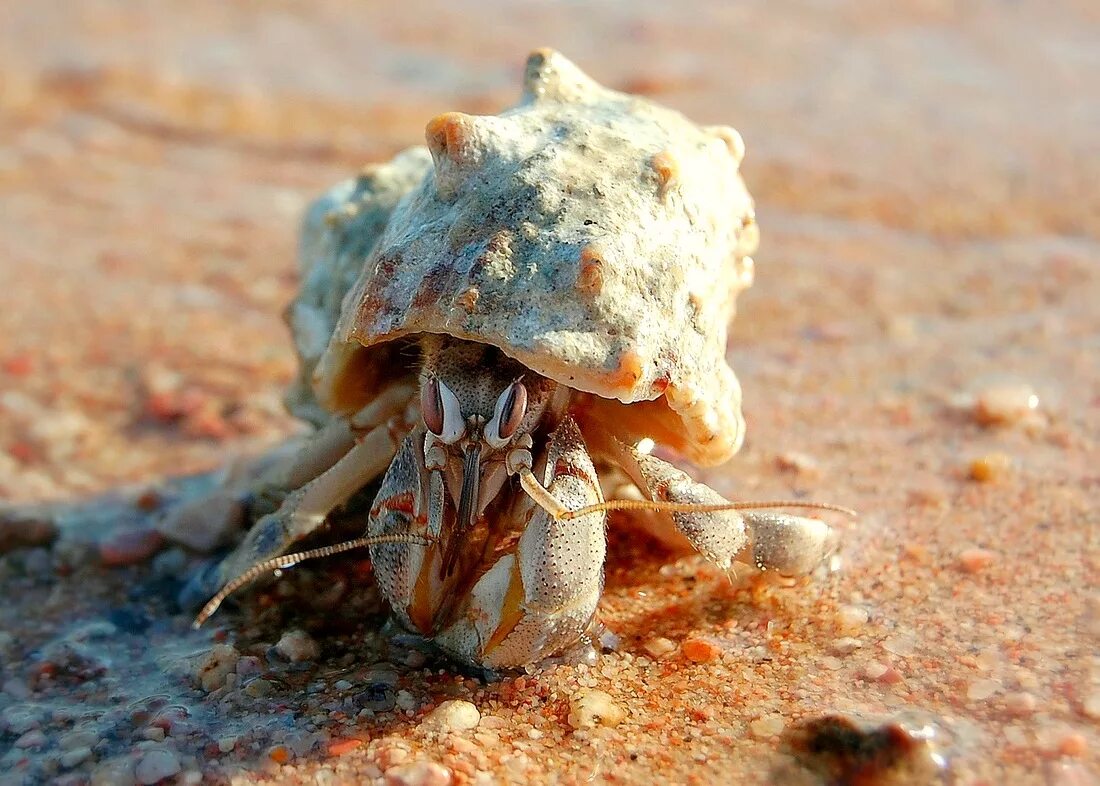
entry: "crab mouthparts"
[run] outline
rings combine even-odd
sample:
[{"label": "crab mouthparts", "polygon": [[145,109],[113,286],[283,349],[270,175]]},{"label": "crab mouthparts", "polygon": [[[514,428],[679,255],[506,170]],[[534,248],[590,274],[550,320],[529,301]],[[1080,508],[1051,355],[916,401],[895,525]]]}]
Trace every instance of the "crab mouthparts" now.
[{"label": "crab mouthparts", "polygon": [[475,526],[476,508],[479,494],[481,446],[475,442],[467,448],[464,454],[462,482],[455,528],[445,547],[443,558],[443,576],[446,577],[452,574],[457,563],[460,551],[459,536],[468,532]]}]

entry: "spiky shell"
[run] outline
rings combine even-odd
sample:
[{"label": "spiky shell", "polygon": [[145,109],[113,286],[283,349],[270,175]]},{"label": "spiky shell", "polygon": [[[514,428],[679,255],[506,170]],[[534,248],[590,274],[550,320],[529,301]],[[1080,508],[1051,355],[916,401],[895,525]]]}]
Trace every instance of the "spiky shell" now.
[{"label": "spiky shell", "polygon": [[522,103],[498,116],[440,115],[428,123],[426,135],[432,170],[394,207],[380,239],[361,261],[361,274],[345,301],[330,343],[314,374],[314,388],[323,407],[336,413],[359,406],[374,388],[372,353],[384,351],[388,342],[417,333],[440,333],[495,345],[528,367],[574,389],[594,394],[593,405],[614,430],[616,420],[639,424],[698,464],[720,463],[738,450],[743,434],[740,387],[725,359],[727,329],[737,293],[751,284],[756,235],[752,201],[738,172],[743,148],[738,133],[725,127],[699,127],[678,113],[644,99],[602,88],[556,51],[539,50],[528,59]]}]

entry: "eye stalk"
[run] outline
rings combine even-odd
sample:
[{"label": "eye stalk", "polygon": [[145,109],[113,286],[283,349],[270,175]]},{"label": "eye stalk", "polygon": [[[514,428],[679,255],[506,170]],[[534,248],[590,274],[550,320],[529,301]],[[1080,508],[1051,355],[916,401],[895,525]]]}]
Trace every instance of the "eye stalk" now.
[{"label": "eye stalk", "polygon": [[501,394],[496,403],[493,417],[484,429],[484,439],[491,447],[499,449],[505,445],[515,434],[526,413],[528,397],[526,388],[520,381],[516,381]]},{"label": "eye stalk", "polygon": [[458,398],[446,385],[434,377],[428,377],[421,388],[421,408],[423,420],[428,430],[446,444],[453,444],[465,435],[466,427]]}]

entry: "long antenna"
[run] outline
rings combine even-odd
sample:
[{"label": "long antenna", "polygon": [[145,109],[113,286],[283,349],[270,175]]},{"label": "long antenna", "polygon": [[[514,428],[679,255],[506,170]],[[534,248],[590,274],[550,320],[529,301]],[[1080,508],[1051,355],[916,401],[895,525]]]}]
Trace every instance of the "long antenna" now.
[{"label": "long antenna", "polygon": [[548,492],[529,469],[524,468],[519,471],[521,487],[536,503],[557,520],[566,521],[592,513],[615,510],[646,510],[672,512],[697,513],[738,510],[773,509],[777,508],[826,510],[842,513],[855,518],[858,514],[855,510],[835,504],[797,500],[727,502],[719,503],[692,503],[652,500],[609,500],[575,509],[568,509]]},{"label": "long antenna", "polygon": [[192,624],[193,629],[197,629],[214,614],[226,598],[268,571],[290,568],[306,560],[330,556],[360,548],[391,543],[406,543],[427,545],[432,541],[426,537],[396,533],[394,534],[362,537],[336,544],[273,558],[256,564],[226,584],[203,607]]}]

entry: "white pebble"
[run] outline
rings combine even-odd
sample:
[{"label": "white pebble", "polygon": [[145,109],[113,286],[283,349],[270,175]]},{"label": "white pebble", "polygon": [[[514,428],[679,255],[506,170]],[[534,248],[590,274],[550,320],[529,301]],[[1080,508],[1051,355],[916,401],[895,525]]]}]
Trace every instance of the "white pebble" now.
[{"label": "white pebble", "polygon": [[165,749],[154,749],[147,752],[137,764],[134,775],[137,783],[148,786],[164,779],[175,775],[182,769],[178,756],[172,751]]},{"label": "white pebble", "polygon": [[288,660],[295,663],[313,660],[320,656],[320,646],[307,632],[296,629],[284,633],[275,646],[276,651]]},{"label": "white pebble", "polygon": [[435,762],[427,761],[417,761],[396,766],[386,770],[384,776],[386,786],[449,786],[453,779],[451,771],[447,768]]},{"label": "white pebble", "polygon": [[418,703],[413,694],[405,690],[399,690],[395,697],[395,705],[402,710],[408,711],[416,708]]},{"label": "white pebble", "polygon": [[235,671],[240,656],[238,652],[232,645],[224,644],[216,644],[211,649],[207,656],[197,663],[192,676],[204,691],[210,692],[219,689],[225,684],[227,676]]},{"label": "white pebble", "polygon": [[442,703],[428,714],[423,721],[423,726],[427,728],[445,732],[449,731],[454,732],[468,730],[476,728],[480,721],[480,712],[473,703],[463,700],[450,700]]},{"label": "white pebble", "polygon": [[749,729],[753,736],[760,738],[765,737],[773,737],[778,735],[783,731],[785,724],[783,718],[777,715],[770,715],[760,717],[750,722]]},{"label": "white pebble", "polygon": [[1008,694],[1004,698],[1006,710],[1014,716],[1021,717],[1030,715],[1036,711],[1037,707],[1037,701],[1034,695],[1030,693],[1021,691]]},{"label": "white pebble", "polygon": [[92,750],[88,747],[77,747],[66,751],[61,754],[59,761],[62,767],[66,769],[70,769],[77,766],[87,760],[92,756]]},{"label": "white pebble", "polygon": [[1034,389],[1025,383],[1007,383],[990,386],[977,393],[974,406],[974,417],[980,423],[986,425],[1011,424],[1016,423],[1026,418],[1037,410],[1039,405],[1039,398]]},{"label": "white pebble", "polygon": [[602,690],[581,690],[571,698],[568,720],[569,725],[576,730],[598,726],[616,726],[625,718],[625,712],[613,699],[609,694]]},{"label": "white pebble", "polygon": [[869,621],[869,614],[867,610],[857,606],[849,605],[842,605],[837,610],[837,621],[841,628],[847,630],[857,630]]},{"label": "white pebble", "polygon": [[849,654],[862,647],[863,643],[860,639],[849,637],[844,637],[833,640],[831,647],[832,651],[837,654],[844,655]]},{"label": "white pebble", "polygon": [[47,740],[43,732],[37,729],[33,729],[23,734],[14,741],[14,747],[22,749],[31,748],[38,748],[46,745]]},{"label": "white pebble", "polygon": [[1094,691],[1085,697],[1082,703],[1082,710],[1085,716],[1093,720],[1100,720],[1100,691]]},{"label": "white pebble", "polygon": [[653,637],[644,643],[643,647],[648,654],[655,659],[671,653],[676,650],[676,644],[668,638],[662,637]]},{"label": "white pebble", "polygon": [[970,683],[967,689],[967,699],[971,701],[985,701],[997,693],[1001,690],[1001,685],[998,681],[991,679],[979,679]]}]

